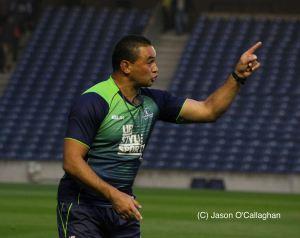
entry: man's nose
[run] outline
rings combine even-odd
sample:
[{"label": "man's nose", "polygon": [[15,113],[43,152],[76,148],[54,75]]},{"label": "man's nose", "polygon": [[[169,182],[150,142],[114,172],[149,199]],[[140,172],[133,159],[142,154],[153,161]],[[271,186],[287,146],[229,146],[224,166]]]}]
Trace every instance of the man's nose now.
[{"label": "man's nose", "polygon": [[157,64],[154,64],[153,68],[152,69],[153,74],[154,73],[158,73],[158,68]]}]

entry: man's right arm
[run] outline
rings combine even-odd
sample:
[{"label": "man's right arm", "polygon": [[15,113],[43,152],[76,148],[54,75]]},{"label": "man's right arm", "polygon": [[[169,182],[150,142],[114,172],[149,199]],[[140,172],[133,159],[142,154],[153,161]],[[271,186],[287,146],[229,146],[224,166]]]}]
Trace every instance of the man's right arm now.
[{"label": "man's right arm", "polygon": [[82,95],[81,95],[72,108],[68,120],[68,125],[66,135],[64,142],[64,157],[63,168],[65,172],[92,189],[98,193],[101,194],[111,202],[114,208],[122,217],[127,219],[134,215],[140,221],[141,216],[137,209],[139,206],[137,202],[130,196],[120,191],[100,178],[88,164],[86,161],[86,156],[92,144],[99,126],[104,119],[108,111],[108,105],[105,100],[95,93],[87,93]]},{"label": "man's right arm", "polygon": [[83,144],[78,141],[68,138],[64,139],[64,153],[63,168],[65,172],[73,177],[91,188],[98,193],[102,194],[107,199],[112,202],[113,207],[121,217],[125,219],[130,219],[133,215],[138,221],[143,218],[138,210],[140,207],[139,203],[132,197],[120,191],[103,180],[94,172],[84,159],[89,149],[86,145]]}]

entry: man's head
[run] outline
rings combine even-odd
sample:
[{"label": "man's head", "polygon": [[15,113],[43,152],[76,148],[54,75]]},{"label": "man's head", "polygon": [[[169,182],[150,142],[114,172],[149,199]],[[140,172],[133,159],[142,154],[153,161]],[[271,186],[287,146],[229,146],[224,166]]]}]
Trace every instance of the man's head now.
[{"label": "man's head", "polygon": [[158,69],[156,63],[156,53],[151,41],[144,37],[139,35],[129,35],[122,38],[116,45],[114,49],[112,57],[112,61],[113,71],[116,72],[118,71],[122,73],[131,80],[132,80],[139,86],[144,87],[151,86],[157,77],[158,73]]}]

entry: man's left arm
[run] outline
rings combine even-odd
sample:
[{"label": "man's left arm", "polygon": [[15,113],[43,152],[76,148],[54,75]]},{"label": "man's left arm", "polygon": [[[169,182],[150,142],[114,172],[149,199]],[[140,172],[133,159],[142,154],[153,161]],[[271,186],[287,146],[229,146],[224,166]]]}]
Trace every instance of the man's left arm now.
[{"label": "man's left arm", "polygon": [[262,43],[258,42],[249,49],[244,53],[243,53],[235,67],[234,71],[228,78],[225,83],[210,95],[206,100],[202,101],[198,101],[191,99],[186,99],[186,100],[180,112],[179,117],[179,121],[190,122],[211,122],[215,121],[227,110],[234,99],[238,93],[241,86],[245,80],[249,76],[261,66],[257,58],[257,57],[254,53],[257,49],[261,47]]}]

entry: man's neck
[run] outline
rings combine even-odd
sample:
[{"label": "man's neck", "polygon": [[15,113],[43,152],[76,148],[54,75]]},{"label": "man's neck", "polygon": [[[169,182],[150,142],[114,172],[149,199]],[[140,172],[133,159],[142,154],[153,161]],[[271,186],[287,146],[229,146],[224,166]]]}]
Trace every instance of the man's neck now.
[{"label": "man's neck", "polygon": [[139,88],[134,85],[128,78],[118,73],[114,73],[113,72],[112,77],[117,86],[120,90],[123,96],[127,97],[125,98],[131,102],[132,102],[135,97],[137,96],[139,89]]}]

